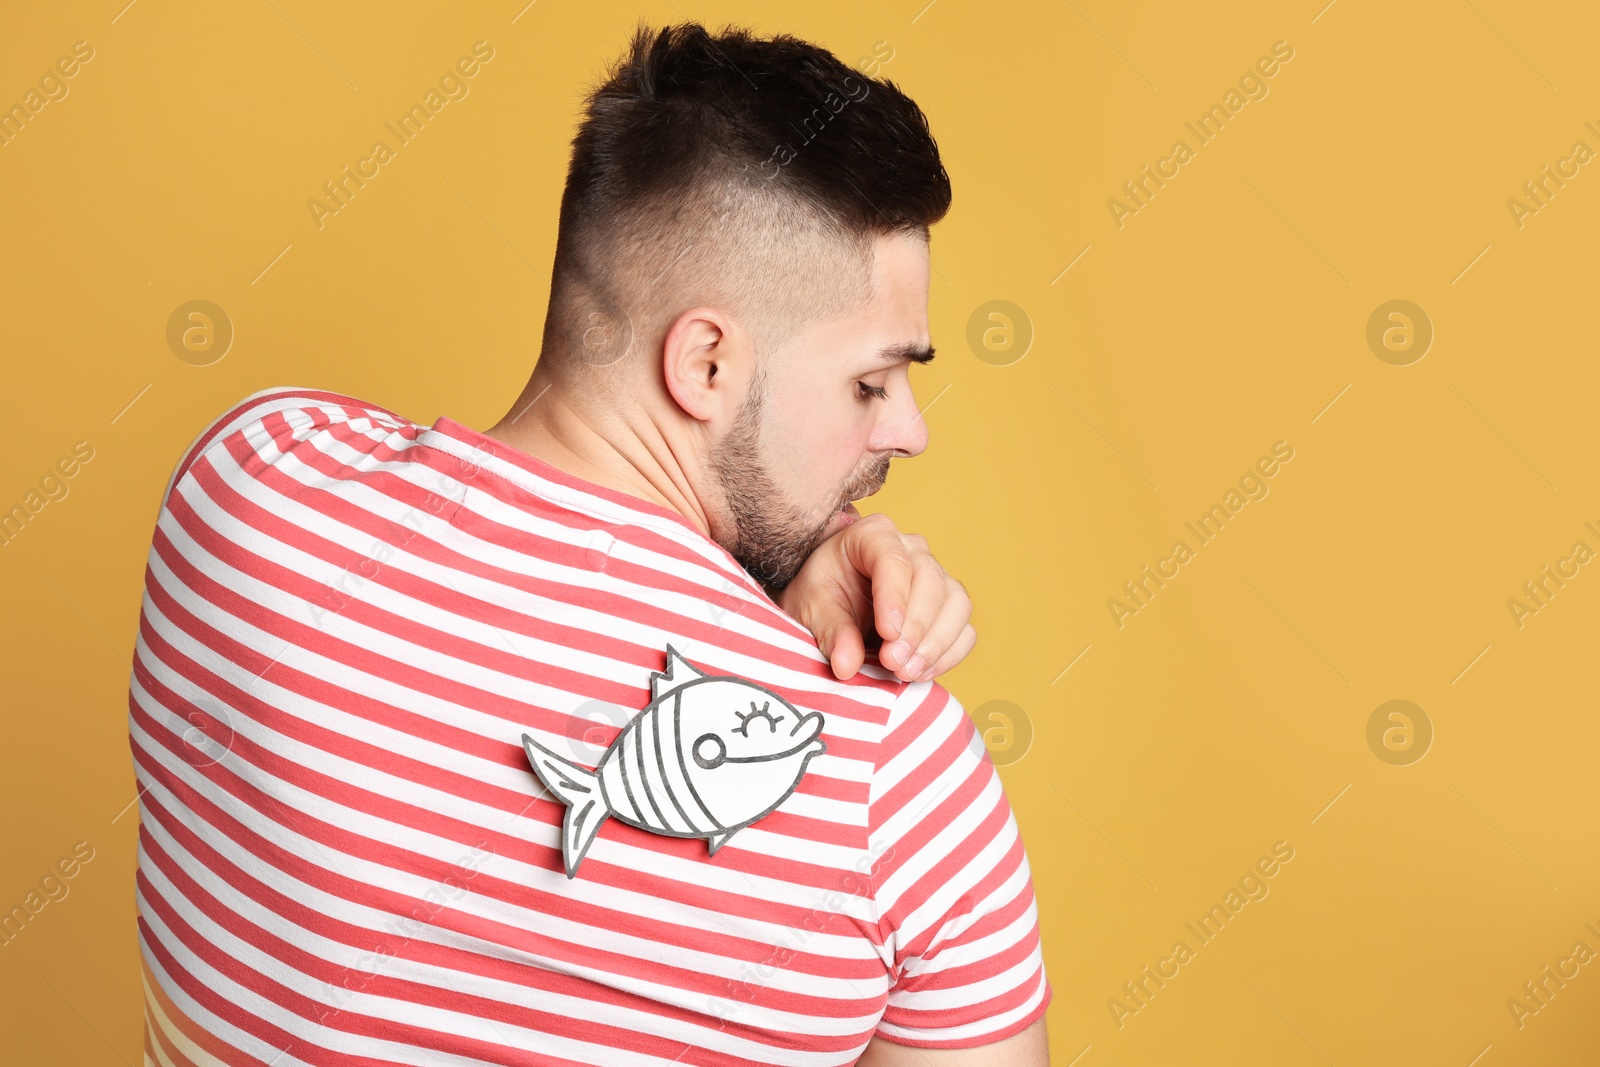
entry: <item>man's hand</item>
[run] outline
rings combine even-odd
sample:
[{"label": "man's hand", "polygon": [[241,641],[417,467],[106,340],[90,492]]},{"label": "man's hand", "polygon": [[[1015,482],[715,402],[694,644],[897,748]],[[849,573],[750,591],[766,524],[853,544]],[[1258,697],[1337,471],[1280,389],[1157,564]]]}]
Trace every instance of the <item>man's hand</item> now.
[{"label": "man's hand", "polygon": [[847,679],[860,669],[868,646],[881,644],[878,660],[903,681],[927,680],[944,673],[971,653],[978,637],[970,621],[972,604],[962,584],[945,573],[921,536],[902,534],[888,517],[880,514],[859,518],[819,546],[777,600],[780,606],[814,633],[837,678]]}]

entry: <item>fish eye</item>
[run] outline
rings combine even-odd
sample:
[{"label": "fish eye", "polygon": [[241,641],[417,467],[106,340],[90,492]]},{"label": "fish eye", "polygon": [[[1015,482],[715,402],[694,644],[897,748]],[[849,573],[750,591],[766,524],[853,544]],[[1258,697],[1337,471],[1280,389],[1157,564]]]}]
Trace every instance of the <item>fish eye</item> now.
[{"label": "fish eye", "polygon": [[749,738],[749,724],[758,717],[767,721],[769,725],[770,732],[776,733],[778,723],[784,717],[780,714],[775,716],[770,713],[770,701],[765,702],[758,710],[752,700],[749,705],[751,709],[749,714],[735,710],[733,714],[741,720],[741,725],[734,728],[730,731]]},{"label": "fish eye", "polygon": [[715,769],[723,763],[726,757],[726,748],[724,742],[715,733],[707,733],[700,736],[692,747],[692,754],[696,764],[705,769]]}]

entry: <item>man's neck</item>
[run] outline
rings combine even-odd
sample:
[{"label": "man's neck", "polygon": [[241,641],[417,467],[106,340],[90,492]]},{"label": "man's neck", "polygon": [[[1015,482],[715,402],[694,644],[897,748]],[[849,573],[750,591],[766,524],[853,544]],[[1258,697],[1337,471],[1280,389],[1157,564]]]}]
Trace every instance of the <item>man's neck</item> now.
[{"label": "man's neck", "polygon": [[563,382],[536,374],[506,417],[483,433],[507,446],[534,457],[572,476],[657,504],[680,515],[709,538],[709,517],[693,490],[677,449],[683,442],[669,432],[648,404],[619,405],[609,411],[594,411],[599,405],[574,402]]}]

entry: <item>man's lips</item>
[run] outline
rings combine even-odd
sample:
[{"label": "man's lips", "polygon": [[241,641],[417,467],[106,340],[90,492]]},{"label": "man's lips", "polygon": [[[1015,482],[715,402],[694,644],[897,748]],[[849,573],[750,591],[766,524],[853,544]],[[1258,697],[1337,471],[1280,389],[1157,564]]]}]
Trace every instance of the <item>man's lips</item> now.
[{"label": "man's lips", "polygon": [[834,514],[825,528],[825,537],[830,537],[836,534],[861,517],[853,503],[847,503],[842,509]]}]

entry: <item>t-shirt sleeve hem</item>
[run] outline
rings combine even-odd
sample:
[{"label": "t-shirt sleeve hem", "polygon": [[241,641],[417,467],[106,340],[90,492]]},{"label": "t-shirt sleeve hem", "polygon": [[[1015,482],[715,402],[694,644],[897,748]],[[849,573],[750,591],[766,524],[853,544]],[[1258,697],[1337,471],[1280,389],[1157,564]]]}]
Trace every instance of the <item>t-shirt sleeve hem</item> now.
[{"label": "t-shirt sleeve hem", "polygon": [[999,1030],[963,1039],[928,1039],[918,1038],[901,1033],[893,1034],[880,1030],[874,1033],[874,1038],[909,1047],[935,1049],[963,1049],[980,1047],[998,1042],[1022,1032],[1045,1015],[1053,997],[1053,988],[1046,977],[1044,991],[1040,1002],[1033,1010]]}]

